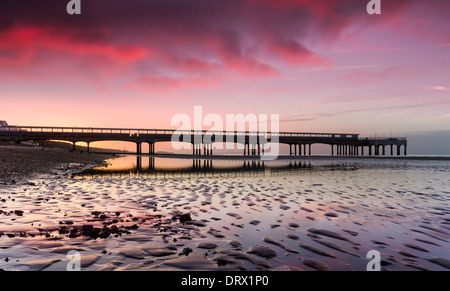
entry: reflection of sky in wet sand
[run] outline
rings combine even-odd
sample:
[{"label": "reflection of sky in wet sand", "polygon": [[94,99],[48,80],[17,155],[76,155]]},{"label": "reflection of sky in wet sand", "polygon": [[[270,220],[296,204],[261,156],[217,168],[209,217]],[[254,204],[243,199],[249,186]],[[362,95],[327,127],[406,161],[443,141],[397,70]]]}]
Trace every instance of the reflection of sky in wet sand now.
[{"label": "reflection of sky in wet sand", "polygon": [[[138,164],[137,159],[141,158],[141,165],[142,169],[148,169],[152,162],[154,168],[162,170],[172,170],[187,169],[192,168],[193,163],[192,159],[163,158],[137,157],[132,155],[130,156],[124,156],[112,159],[107,161],[108,165],[103,167],[96,168],[94,169],[100,170],[113,171],[122,170],[126,170],[135,169]],[[244,163],[243,161],[226,161],[216,160],[211,162],[214,168],[233,168],[242,167]]]},{"label": "reflection of sky in wet sand", "polygon": [[[37,234],[33,237],[0,237],[3,255],[20,261],[0,262],[0,269],[28,269],[28,262],[40,259],[57,259],[65,256],[58,248],[73,245],[83,249],[83,255],[96,255],[106,248],[108,255],[102,255],[86,269],[98,270],[110,265],[111,261],[121,262],[116,268],[138,266],[163,268],[166,260],[177,258],[182,249],[188,247],[193,249],[194,253],[206,254],[211,263],[219,256],[237,260],[248,270],[260,270],[261,266],[252,261],[234,258],[231,251],[238,251],[244,257],[251,248],[260,245],[276,251],[276,256],[269,259],[251,255],[269,264],[271,270],[291,266],[311,271],[309,259],[315,260],[334,270],[365,270],[368,261],[365,257],[369,250],[377,250],[382,254],[383,268],[391,270],[412,270],[421,269],[442,270],[446,268],[430,261],[434,258],[449,259],[450,244],[449,169],[448,161],[348,161],[312,161],[313,165],[330,165],[283,175],[207,178],[202,177],[182,178],[150,179],[134,176],[123,178],[56,179],[36,180],[37,186],[22,186],[15,190],[8,190],[8,195],[16,200],[8,199],[1,205],[3,211],[19,209],[24,211],[23,216],[0,215],[1,231],[8,233],[20,231]],[[165,220],[139,223],[139,228],[126,235],[104,239],[72,238],[58,234],[59,222],[70,220],[76,225],[93,224],[102,225],[103,221],[92,221],[92,211],[101,211],[110,215],[120,211],[120,217],[126,219],[129,214],[140,217],[151,214],[162,214]],[[143,258],[133,258],[126,254],[147,245],[177,248],[177,254],[159,259],[146,254]],[[171,218],[178,213],[190,213],[196,224],[183,226]],[[65,269],[64,261],[51,263],[49,269]],[[208,250],[198,248],[200,243],[212,243],[218,246]],[[51,234],[51,239],[38,235],[41,227]],[[236,249],[230,245],[231,240],[242,246]],[[130,220],[118,224],[136,223]],[[163,225],[168,231],[158,231]]]}]

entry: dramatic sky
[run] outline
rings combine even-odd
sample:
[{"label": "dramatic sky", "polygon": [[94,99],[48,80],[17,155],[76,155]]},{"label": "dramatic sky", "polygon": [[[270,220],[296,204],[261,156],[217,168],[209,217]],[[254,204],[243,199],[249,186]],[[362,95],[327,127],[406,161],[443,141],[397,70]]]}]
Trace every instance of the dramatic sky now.
[{"label": "dramatic sky", "polygon": [[281,131],[326,132],[353,132],[368,136],[395,135],[408,136],[442,133],[449,136],[450,127],[450,0],[381,0],[382,15],[369,15],[366,11],[366,0],[81,0],[82,15],[67,15],[65,0],[1,0],[0,5],[0,119],[12,124],[107,127],[170,128],[171,118],[178,113],[193,114],[193,106],[202,105],[204,114],[279,114]]}]

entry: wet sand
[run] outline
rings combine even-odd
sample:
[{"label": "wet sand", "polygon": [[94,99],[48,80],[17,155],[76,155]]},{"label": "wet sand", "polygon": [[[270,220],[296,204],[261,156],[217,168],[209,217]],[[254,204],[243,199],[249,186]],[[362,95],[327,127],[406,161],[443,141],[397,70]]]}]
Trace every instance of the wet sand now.
[{"label": "wet sand", "polygon": [[88,153],[79,151],[71,152],[65,149],[53,148],[47,148],[12,145],[4,142],[0,144],[0,185],[8,185],[25,182],[30,179],[42,174],[54,174],[63,171],[71,171],[101,164],[104,160],[112,157],[113,155]]},{"label": "wet sand", "polygon": [[21,185],[10,185],[0,190],[0,270],[65,270],[69,260],[66,255],[72,250],[80,252],[82,270],[271,270],[287,271],[308,270],[365,270],[369,260],[365,257],[370,250],[380,251],[382,270],[450,270],[450,217],[449,162],[418,162],[406,165],[366,167],[351,171],[341,170],[306,171],[282,176],[244,177],[149,179],[140,177],[122,178],[90,178],[36,177]]}]

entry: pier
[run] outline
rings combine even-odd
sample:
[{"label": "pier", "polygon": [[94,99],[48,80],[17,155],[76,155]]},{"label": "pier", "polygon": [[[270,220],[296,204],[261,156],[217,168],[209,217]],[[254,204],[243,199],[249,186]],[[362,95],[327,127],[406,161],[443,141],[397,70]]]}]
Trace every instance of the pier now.
[{"label": "pier", "polygon": [[[71,142],[75,150],[75,143],[82,142],[87,143],[87,151],[90,151],[90,143],[104,141],[121,141],[132,142],[136,144],[136,154],[140,155],[144,154],[155,155],[155,143],[160,142],[171,142],[176,133],[178,142],[188,142],[192,144],[192,156],[204,156],[213,155],[213,144],[217,142],[231,142],[239,144],[245,156],[258,156],[264,153],[265,145],[275,141],[280,144],[287,144],[289,148],[289,155],[294,156],[311,155],[311,147],[315,144],[325,144],[330,145],[330,152],[331,156],[386,155],[398,155],[407,155],[407,142],[406,138],[393,137],[385,138],[360,137],[360,134],[348,133],[318,133],[296,132],[275,132],[227,131],[195,130],[151,129],[104,128],[29,126],[0,126],[0,141],[12,141],[18,143],[25,141],[57,140]],[[143,143],[148,143],[149,149],[148,153],[143,153],[142,148]]]}]

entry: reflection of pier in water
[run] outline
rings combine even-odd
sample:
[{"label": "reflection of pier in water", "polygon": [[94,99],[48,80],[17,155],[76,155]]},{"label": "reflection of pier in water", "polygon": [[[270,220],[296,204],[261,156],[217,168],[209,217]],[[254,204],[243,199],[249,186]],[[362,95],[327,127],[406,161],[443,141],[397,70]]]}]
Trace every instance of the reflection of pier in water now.
[{"label": "reflection of pier in water", "polygon": [[183,168],[158,168],[155,164],[155,157],[145,157],[149,160],[148,167],[143,167],[142,156],[136,156],[136,162],[132,166],[126,169],[111,170],[107,168],[99,169],[91,169],[85,170],[80,173],[74,175],[74,177],[81,178],[106,177],[113,177],[122,178],[131,177],[164,178],[216,177],[235,177],[258,176],[273,176],[279,174],[286,174],[289,172],[299,171],[312,168],[311,161],[287,161],[281,165],[269,166],[268,162],[264,162],[259,160],[252,160],[232,161],[235,162],[241,162],[240,166],[219,167],[213,165],[214,160],[208,159],[192,159],[192,166]]}]

